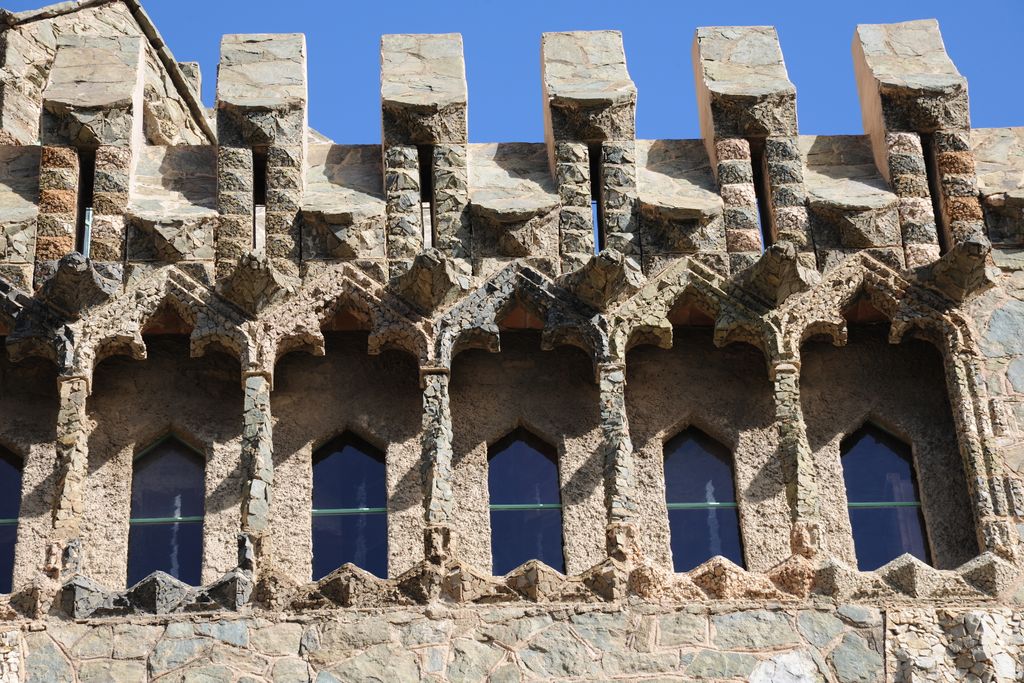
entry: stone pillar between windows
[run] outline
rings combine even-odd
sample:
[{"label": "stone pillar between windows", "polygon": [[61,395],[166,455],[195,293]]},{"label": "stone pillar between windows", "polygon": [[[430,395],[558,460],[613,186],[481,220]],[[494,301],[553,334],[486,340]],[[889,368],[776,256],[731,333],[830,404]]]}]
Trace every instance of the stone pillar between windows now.
[{"label": "stone pillar between windows", "polygon": [[716,161],[715,173],[724,205],[724,223],[727,251],[729,255],[731,272],[738,272],[748,267],[758,259],[762,251],[762,238],[759,223],[759,212],[752,170],[750,147],[748,141],[742,138],[723,138],[715,141]]},{"label": "stone pillar between windows", "polygon": [[410,145],[392,145],[384,153],[384,179],[386,202],[386,251],[391,277],[405,273],[412,260],[423,248],[423,229],[421,217],[421,194],[417,147]]},{"label": "stone pillar between windows", "polygon": [[589,159],[587,145],[580,143],[559,141],[554,147],[554,174],[560,199],[559,224],[561,259],[561,268],[563,273],[575,271],[584,265],[594,253],[594,231],[592,221]]},{"label": "stone pillar between windows", "polygon": [[268,521],[274,472],[273,453],[272,419],[270,398],[271,386],[269,377],[261,372],[245,376],[244,387],[242,452],[242,461],[248,469],[248,477],[242,505],[242,531],[253,533],[258,537],[265,531]]},{"label": "stone pillar between windows", "polygon": [[785,359],[774,362],[771,368],[776,422],[779,426],[779,448],[786,477],[786,486],[791,515],[791,549],[793,553],[810,557],[816,554],[820,545],[817,485],[814,469],[814,459],[808,440],[800,402],[800,390],[799,386],[800,364],[799,359]]},{"label": "stone pillar between windows", "polygon": [[427,560],[435,564],[444,564],[452,552],[450,520],[453,512],[452,469],[453,452],[452,441],[453,436],[449,392],[450,373],[445,369],[424,367],[421,371],[421,384],[423,391],[422,446],[425,528],[424,534],[425,554]]},{"label": "stone pillar between windows", "polygon": [[89,391],[88,379],[81,377],[63,377],[58,379],[59,407],[56,430],[57,480],[56,498],[53,513],[53,528],[55,532],[55,542],[61,547],[57,550],[66,554],[62,571],[69,574],[77,573],[77,558],[67,554],[68,548],[76,545],[79,535],[81,516],[84,511],[84,490],[88,473],[88,431],[86,408]]},{"label": "stone pillar between windows", "polygon": [[616,560],[640,562],[635,528],[636,506],[634,495],[635,471],[633,457],[633,447],[630,437],[625,401],[626,376],[624,363],[602,363],[599,368],[600,416],[603,445],[603,472],[607,515],[606,542],[608,555]]}]

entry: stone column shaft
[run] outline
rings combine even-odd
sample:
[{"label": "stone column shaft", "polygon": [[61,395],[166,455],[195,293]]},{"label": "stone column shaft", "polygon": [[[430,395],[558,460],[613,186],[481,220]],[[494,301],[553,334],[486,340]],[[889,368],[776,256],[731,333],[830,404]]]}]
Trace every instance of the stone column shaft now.
[{"label": "stone column shaft", "polygon": [[437,144],[434,149],[433,189],[434,215],[434,247],[451,258],[461,273],[471,274],[471,232],[468,211],[469,202],[468,153],[466,144]]},{"label": "stone column shaft", "polygon": [[808,555],[815,554],[819,541],[819,508],[814,458],[807,438],[800,400],[799,378],[800,370],[799,361],[791,359],[775,362],[772,367],[773,389],[776,422],[779,426],[779,447],[786,479],[787,496],[790,506],[792,524],[791,533],[792,552]]},{"label": "stone column shaft", "polygon": [[451,551],[450,538],[450,526],[454,503],[452,487],[453,472],[452,423],[449,398],[449,375],[446,371],[430,372],[422,373],[421,380],[423,389],[422,448],[423,481],[424,493],[425,551],[427,559],[442,564]]},{"label": "stone column shaft", "polygon": [[409,145],[392,145],[384,153],[384,183],[386,202],[386,251],[391,277],[407,271],[412,259],[423,249],[423,229],[421,213],[421,191],[417,147]]},{"label": "stone column shaft", "polygon": [[582,267],[594,253],[594,227],[592,221],[589,156],[587,147],[584,143],[557,142],[554,151],[554,173],[561,205],[559,212],[559,233],[562,271],[567,273]]},{"label": "stone column shaft", "polygon": [[259,535],[265,531],[268,522],[274,473],[272,422],[270,398],[271,386],[268,377],[262,373],[246,376],[244,387],[242,452],[243,466],[247,468],[248,474],[242,507],[242,530]]},{"label": "stone column shaft", "polygon": [[625,388],[626,384],[625,365],[618,363],[604,363],[599,366],[600,418],[602,433],[603,468],[606,508],[608,516],[607,535],[607,547],[609,555],[621,560],[632,556],[635,545],[635,520],[637,511],[635,497],[635,470],[625,402]]},{"label": "stone column shaft", "polygon": [[84,491],[88,470],[88,432],[86,407],[89,390],[87,380],[82,377],[59,378],[59,407],[56,432],[57,468],[57,494],[54,509],[53,524],[58,540],[64,544],[78,538],[81,518],[84,511]]}]

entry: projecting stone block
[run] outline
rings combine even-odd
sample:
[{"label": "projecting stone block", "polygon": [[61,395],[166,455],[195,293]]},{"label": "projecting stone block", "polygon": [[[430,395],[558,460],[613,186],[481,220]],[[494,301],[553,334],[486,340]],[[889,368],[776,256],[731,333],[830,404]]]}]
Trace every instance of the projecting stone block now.
[{"label": "projecting stone block", "polygon": [[555,140],[597,141],[612,140],[633,140],[635,136],[635,110],[637,91],[627,71],[621,33],[617,31],[582,31],[578,32],[544,33],[542,40],[542,81],[545,100],[545,137],[550,147]]},{"label": "projecting stone block", "polygon": [[704,27],[697,30],[693,46],[693,57],[702,133],[713,159],[716,155],[711,144],[715,137],[745,137],[792,136],[797,134],[796,89],[789,79],[775,28],[768,26],[746,27]]},{"label": "projecting stone block", "polygon": [[465,143],[468,139],[467,116],[467,91],[461,34],[396,34],[381,36],[381,101],[385,144],[418,144]]},{"label": "projecting stone block", "polygon": [[43,92],[42,138],[45,144],[82,145],[126,145],[142,136],[143,78],[143,49],[140,37],[89,35],[69,35],[60,38],[47,85]]},{"label": "projecting stone block", "polygon": [[969,127],[967,84],[946,53],[937,21],[931,19],[891,24],[859,25],[854,36],[853,52],[865,130],[871,133],[883,126],[890,131],[914,131],[925,132],[943,128],[965,129]]}]

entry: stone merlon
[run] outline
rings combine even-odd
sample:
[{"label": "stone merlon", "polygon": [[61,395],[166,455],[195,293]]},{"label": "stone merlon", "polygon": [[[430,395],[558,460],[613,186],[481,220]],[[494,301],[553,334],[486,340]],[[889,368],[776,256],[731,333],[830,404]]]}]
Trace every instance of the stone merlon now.
[{"label": "stone merlon", "polygon": [[307,99],[305,35],[301,34],[233,34],[224,36],[221,42],[221,59],[218,73],[217,108],[232,107],[244,110],[288,110],[303,107]]}]

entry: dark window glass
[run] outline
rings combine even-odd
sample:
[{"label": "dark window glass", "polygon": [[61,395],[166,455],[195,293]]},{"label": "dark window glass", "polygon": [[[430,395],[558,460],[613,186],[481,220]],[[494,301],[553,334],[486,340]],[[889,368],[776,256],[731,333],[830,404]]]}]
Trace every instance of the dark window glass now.
[{"label": "dark window glass", "polygon": [[691,428],[681,433],[665,444],[665,456],[666,500],[668,509],[674,570],[678,572],[689,571],[712,557],[720,555],[741,566],[743,562],[738,513],[736,504],[731,455],[728,449],[698,430]]},{"label": "dark window glass", "polygon": [[319,579],[346,563],[352,563],[380,577],[387,576],[387,510],[386,475],[384,454],[354,435],[346,433],[317,450],[313,460],[313,578]]},{"label": "dark window glass", "polygon": [[0,447],[0,593],[10,593],[12,588],[15,548],[17,533],[17,526],[21,500],[22,464],[20,458]]},{"label": "dark window glass", "polygon": [[872,425],[868,425],[841,442],[842,464],[858,566],[861,571],[872,571],[904,553],[909,553],[925,562],[929,562],[924,526],[913,469],[911,449],[908,445]]},{"label": "dark window glass", "polygon": [[155,571],[163,571],[190,585],[199,585],[201,578],[203,518],[205,508],[205,463],[203,457],[175,438],[166,438],[135,458],[132,483],[128,567],[128,586],[133,585]]},{"label": "dark window glass", "polygon": [[502,576],[530,559],[537,559],[559,571],[564,573],[564,560],[562,542],[562,519],[556,451],[553,447],[522,429],[518,429],[489,448],[488,484],[489,488],[492,556],[493,573]]}]

